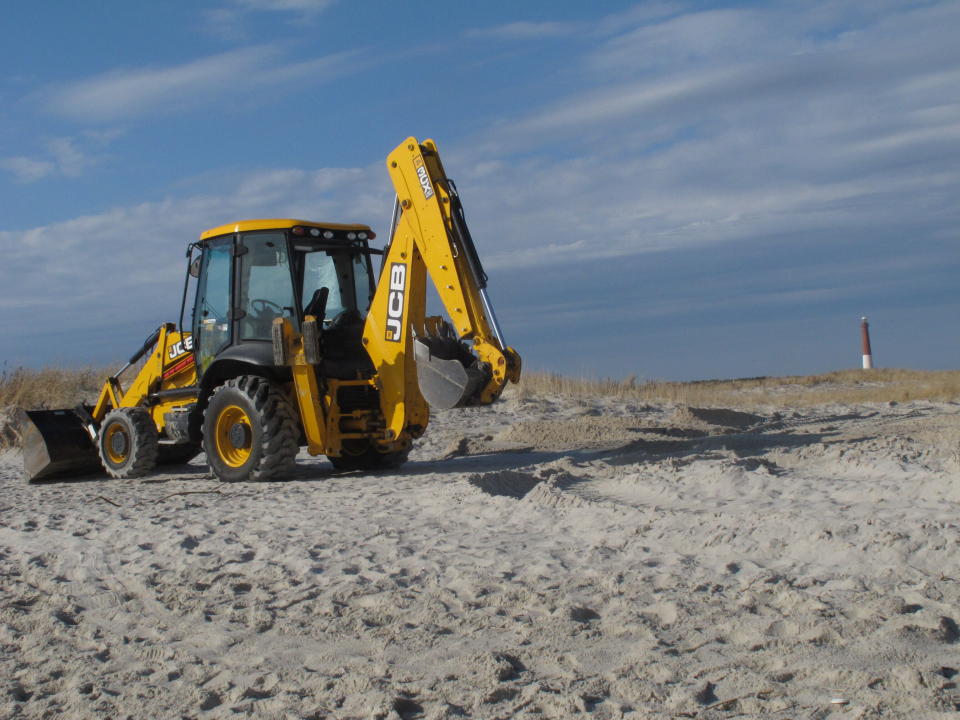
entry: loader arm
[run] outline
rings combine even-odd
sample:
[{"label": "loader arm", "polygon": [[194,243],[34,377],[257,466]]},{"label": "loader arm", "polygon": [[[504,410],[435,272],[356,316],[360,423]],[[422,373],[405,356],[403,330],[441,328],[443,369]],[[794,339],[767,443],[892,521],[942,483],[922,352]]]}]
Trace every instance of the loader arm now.
[{"label": "loader arm", "polygon": [[[149,406],[158,429],[163,429],[163,416],[171,407],[183,404],[185,398],[195,397],[196,375],[191,335],[177,331],[174,323],[164,323],[151,335],[123,367],[105,381],[97,401],[91,412],[92,421],[99,424],[111,408]],[[147,355],[146,360],[126,390],[121,385],[119,377],[126,369],[136,364]]]},{"label": "loader arm", "polygon": [[[27,479],[33,481],[93,471],[101,467],[97,447],[100,427],[112,409],[140,407],[148,408],[157,432],[165,431],[166,414],[196,400],[196,377],[191,335],[177,331],[174,323],[164,323],[153,333],[119,370],[105,380],[95,404],[55,410],[27,410],[21,419],[24,468]],[[144,363],[126,390],[122,386],[119,376],[145,358]]]},{"label": "loader arm", "polygon": [[[494,403],[508,381],[519,381],[521,362],[517,352],[505,345],[485,289],[487,281],[465,222],[456,188],[446,176],[435,144],[429,139],[421,144],[411,136],[387,157],[387,167],[396,192],[401,215],[385,254],[381,278],[370,307],[363,334],[363,343],[377,370],[388,432],[399,434],[406,423],[425,426],[428,415],[425,399],[436,407]],[[439,318],[426,318],[426,281],[429,276],[451,320],[452,332],[445,330]]]}]

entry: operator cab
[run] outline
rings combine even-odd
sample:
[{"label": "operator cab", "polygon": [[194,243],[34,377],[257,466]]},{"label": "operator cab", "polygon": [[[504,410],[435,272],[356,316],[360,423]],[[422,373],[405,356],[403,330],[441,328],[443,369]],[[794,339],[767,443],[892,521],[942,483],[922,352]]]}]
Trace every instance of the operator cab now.
[{"label": "operator cab", "polygon": [[208,230],[194,246],[201,254],[196,274],[197,290],[192,328],[198,372],[201,376],[219,358],[272,367],[272,325],[275,318],[288,317],[299,332],[304,316],[311,315],[322,321],[323,356],[333,376],[362,374],[372,367],[361,343],[363,322],[375,289],[370,254],[381,254],[367,243],[376,236],[367,225],[318,224],[294,219],[245,221]]}]

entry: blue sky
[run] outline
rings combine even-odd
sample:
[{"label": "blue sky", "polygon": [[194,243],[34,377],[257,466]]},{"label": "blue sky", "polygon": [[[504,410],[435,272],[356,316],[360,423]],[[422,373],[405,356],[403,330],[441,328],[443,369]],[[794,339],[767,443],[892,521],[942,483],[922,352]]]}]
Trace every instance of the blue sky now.
[{"label": "blue sky", "polygon": [[508,341],[520,351],[528,368],[598,376],[680,379],[811,373],[859,365],[859,316],[870,315],[876,365],[937,369],[960,367],[960,8],[957,2],[570,2],[399,3],[322,0],[219,0],[212,2],[8,3],[1,12],[0,133],[1,365],[121,362],[158,323],[178,315],[186,244],[206,228],[243,218],[288,216],[370,224],[384,235],[393,197],[382,159],[406,136],[434,137],[463,196],[467,215],[491,278],[491,293]]}]

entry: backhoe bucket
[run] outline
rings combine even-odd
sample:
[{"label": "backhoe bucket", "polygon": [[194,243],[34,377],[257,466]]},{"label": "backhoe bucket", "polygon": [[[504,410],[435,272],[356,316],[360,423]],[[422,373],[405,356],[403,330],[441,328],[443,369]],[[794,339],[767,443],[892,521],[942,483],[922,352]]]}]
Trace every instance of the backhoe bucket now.
[{"label": "backhoe bucket", "polygon": [[458,342],[455,348],[448,340],[429,336],[426,338],[416,338],[414,346],[418,380],[421,393],[430,406],[436,409],[448,409],[473,404],[476,394],[483,386],[486,378],[484,373],[477,368],[475,359],[465,354]]},{"label": "backhoe bucket", "polygon": [[97,450],[84,422],[76,411],[70,409],[25,411],[21,418],[21,433],[22,453],[26,478],[30,482],[69,475],[80,475],[97,471],[101,466]]}]

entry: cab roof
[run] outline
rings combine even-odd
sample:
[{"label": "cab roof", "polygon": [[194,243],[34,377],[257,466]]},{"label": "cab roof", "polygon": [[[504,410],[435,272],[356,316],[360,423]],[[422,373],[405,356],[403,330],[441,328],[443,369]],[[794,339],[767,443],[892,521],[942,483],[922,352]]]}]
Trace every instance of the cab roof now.
[{"label": "cab roof", "polygon": [[344,231],[366,232],[371,234],[371,229],[368,225],[357,224],[320,223],[296,219],[250,219],[215,227],[201,233],[200,237],[201,241],[218,236],[230,234],[263,230],[285,230],[297,226]]}]

